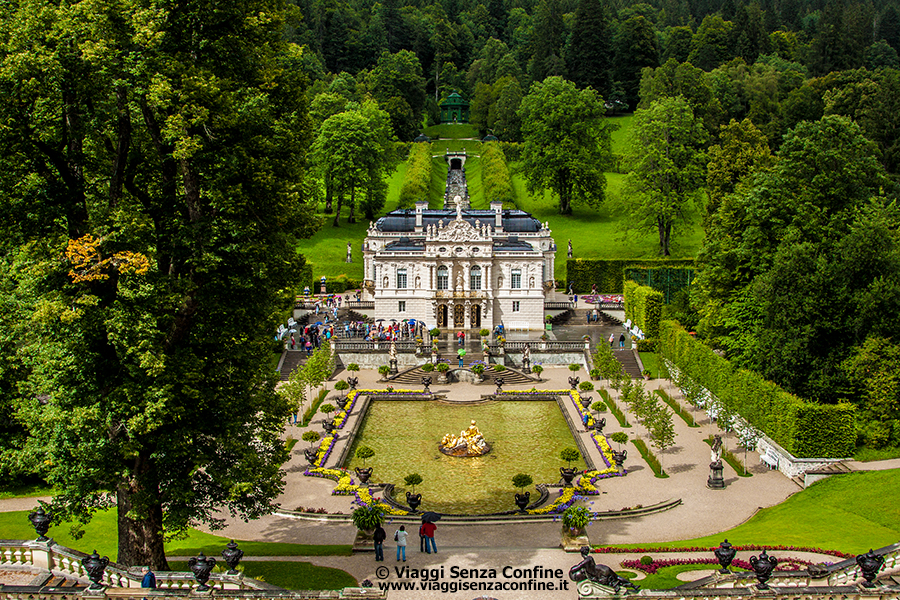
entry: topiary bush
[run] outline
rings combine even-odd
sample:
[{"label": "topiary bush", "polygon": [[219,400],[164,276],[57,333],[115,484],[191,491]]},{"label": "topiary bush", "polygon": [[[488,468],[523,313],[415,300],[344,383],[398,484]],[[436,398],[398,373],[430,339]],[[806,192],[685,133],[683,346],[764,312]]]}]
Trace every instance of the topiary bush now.
[{"label": "topiary bush", "polygon": [[433,363],[427,362],[421,366],[422,370],[426,372],[433,372],[435,367]]},{"label": "topiary bush", "polygon": [[366,466],[366,461],[375,455],[375,451],[371,448],[367,446],[361,445],[356,449],[355,454],[356,457],[364,461],[364,466]]},{"label": "topiary bush", "polygon": [[513,486],[517,488],[522,489],[533,484],[533,478],[527,474],[520,473],[515,475],[512,479]]},{"label": "topiary bush", "polygon": [[405,485],[413,487],[413,493],[415,493],[415,487],[423,482],[423,479],[421,475],[417,473],[412,473],[403,478]]},{"label": "topiary bush", "polygon": [[573,372],[576,372],[580,370],[581,366],[581,365],[574,363],[568,365],[568,369]]},{"label": "topiary bush", "polygon": [[579,384],[579,389],[582,391],[590,391],[594,390],[594,384],[589,381],[584,381]]},{"label": "topiary bush", "polygon": [[351,518],[354,524],[357,528],[363,531],[372,531],[379,525],[383,524],[385,519],[383,511],[374,504],[360,507],[353,511]]},{"label": "topiary bush", "polygon": [[379,367],[378,368],[378,373],[383,377],[387,376],[390,372],[390,366],[388,365],[383,365]]},{"label": "topiary bush", "polygon": [[567,462],[567,466],[570,466],[571,462],[579,460],[581,457],[581,455],[577,449],[570,447],[563,449],[560,453],[560,458]]},{"label": "topiary bush", "polygon": [[583,530],[590,522],[591,514],[589,510],[582,506],[571,506],[565,510],[562,517],[562,523],[564,527],[573,530]]}]

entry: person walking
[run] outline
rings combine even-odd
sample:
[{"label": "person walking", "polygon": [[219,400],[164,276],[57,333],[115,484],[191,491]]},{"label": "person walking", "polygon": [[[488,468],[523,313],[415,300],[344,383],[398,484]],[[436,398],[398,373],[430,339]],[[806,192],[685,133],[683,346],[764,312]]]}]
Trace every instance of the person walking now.
[{"label": "person walking", "polygon": [[[421,528],[425,538],[425,552],[428,554],[433,553],[437,553],[436,545],[434,536],[436,530],[436,526],[433,522],[427,521],[423,523]],[[429,544],[431,549],[429,551]]]},{"label": "person walking", "polygon": [[397,561],[400,562],[402,553],[402,561],[406,563],[406,549],[408,537],[408,534],[405,529],[405,526],[401,525],[399,529],[395,533],[394,539],[397,543]]},{"label": "person walking", "polygon": [[625,347],[625,343],[626,339],[623,332],[623,334],[620,334],[619,339],[619,345],[620,349],[624,349]]},{"label": "person walking", "polygon": [[155,574],[147,566],[141,567],[142,578],[141,587],[144,588],[155,589],[157,585]]},{"label": "person walking", "polygon": [[383,550],[384,542],[386,539],[386,533],[381,524],[378,524],[374,532],[373,541],[374,541],[375,557],[376,562],[383,562],[384,560]]},{"label": "person walking", "polygon": [[615,336],[614,338],[614,333],[611,333],[609,339],[610,348],[613,348],[614,346]]}]

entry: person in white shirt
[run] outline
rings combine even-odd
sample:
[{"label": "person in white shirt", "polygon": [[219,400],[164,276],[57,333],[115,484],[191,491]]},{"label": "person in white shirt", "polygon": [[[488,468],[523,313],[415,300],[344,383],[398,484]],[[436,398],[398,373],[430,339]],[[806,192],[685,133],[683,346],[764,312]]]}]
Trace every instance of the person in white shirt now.
[{"label": "person in white shirt", "polygon": [[401,525],[398,531],[395,532],[395,541],[397,541],[397,561],[401,561],[401,552],[403,562],[407,561],[405,552],[407,544],[408,534],[405,530],[405,526]]}]

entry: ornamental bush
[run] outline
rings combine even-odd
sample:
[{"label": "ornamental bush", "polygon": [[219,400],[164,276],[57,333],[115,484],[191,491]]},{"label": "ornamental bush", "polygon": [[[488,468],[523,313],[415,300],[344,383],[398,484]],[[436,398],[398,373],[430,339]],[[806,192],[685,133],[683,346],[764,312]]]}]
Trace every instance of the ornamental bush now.
[{"label": "ornamental bush", "polygon": [[427,362],[421,366],[421,369],[425,372],[433,372],[434,368],[434,364],[429,362]]},{"label": "ornamental bush", "polygon": [[364,462],[365,467],[367,460],[375,455],[375,451],[371,448],[367,446],[361,445],[356,449],[355,454],[356,457],[362,459]]},{"label": "ornamental bush", "polygon": [[533,478],[527,474],[520,473],[513,476],[512,481],[514,487],[521,489],[525,488],[533,484]]},{"label": "ornamental bush", "polygon": [[579,384],[579,389],[582,391],[590,391],[594,390],[594,384],[589,381],[584,381]]},{"label": "ornamental bush", "polygon": [[577,461],[581,456],[577,449],[570,447],[568,448],[564,448],[560,453],[560,458],[568,463],[566,464],[569,465],[574,461]]},{"label": "ornamental bush", "polygon": [[565,528],[578,530],[583,529],[589,524],[591,515],[587,508],[580,506],[571,506],[565,510],[562,517],[562,523]]},{"label": "ornamental bush", "polygon": [[385,519],[383,511],[374,504],[369,506],[363,506],[356,509],[352,514],[352,521],[357,528],[364,531],[372,531],[379,525],[383,524]]},{"label": "ornamental bush", "polygon": [[428,199],[433,167],[431,144],[423,143],[417,143],[411,148],[407,164],[407,168],[399,196],[399,208],[413,208],[415,201],[423,201]]},{"label": "ornamental bush", "polygon": [[388,365],[383,365],[378,367],[378,373],[382,375],[383,377],[389,374],[390,372],[390,366]]},{"label": "ornamental bush", "polygon": [[498,142],[487,142],[482,145],[481,159],[482,169],[482,181],[485,199],[488,203],[496,201],[508,203],[513,201],[513,197],[511,179],[505,156],[499,146]]},{"label": "ornamental bush", "polygon": [[625,316],[641,329],[647,339],[653,340],[659,337],[659,324],[662,316],[663,294],[646,286],[642,286],[633,281],[625,281],[624,286]]},{"label": "ornamental bush", "polygon": [[567,283],[573,284],[575,293],[584,294],[591,292],[592,285],[596,285],[599,292],[605,294],[615,294],[622,293],[626,269],[639,267],[652,269],[667,268],[691,268],[695,265],[693,259],[622,260],[586,259],[568,259],[566,263],[566,275]]},{"label": "ornamental bush", "polygon": [[767,435],[793,455],[800,458],[842,458],[853,455],[856,439],[855,418],[857,409],[848,403],[825,405],[803,399],[789,393],[756,373],[734,367],[727,359],[716,354],[706,344],[690,335],[675,321],[663,321],[660,330],[660,356],[677,367],[679,378],[694,386],[700,386],[713,395],[727,413],[738,414],[754,427]]},{"label": "ornamental bush", "polygon": [[581,365],[574,363],[568,365],[568,369],[573,372],[576,372],[580,370],[581,366]]}]

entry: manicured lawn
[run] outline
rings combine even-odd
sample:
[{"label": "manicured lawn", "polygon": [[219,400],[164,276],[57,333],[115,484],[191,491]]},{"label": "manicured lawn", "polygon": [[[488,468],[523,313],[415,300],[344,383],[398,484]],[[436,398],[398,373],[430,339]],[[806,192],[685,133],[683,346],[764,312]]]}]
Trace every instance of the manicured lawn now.
[{"label": "manicured lawn", "polygon": [[663,544],[630,544],[623,547],[665,547],[716,546],[725,538],[734,544],[788,545],[814,547],[853,553],[860,553],[894,543],[900,538],[900,506],[896,501],[897,491],[900,487],[900,469],[846,474],[830,477],[791,497],[782,504],[762,510],[745,523],[733,529],[706,537]]},{"label": "manicured lawn", "polygon": [[639,354],[645,370],[649,370],[651,378],[658,378],[659,376],[657,357],[657,354],[652,352],[639,352]]},{"label": "manicured lawn", "polygon": [[442,124],[424,128],[425,135],[434,138],[439,136],[441,138],[478,138],[478,133],[474,126],[467,124]]},{"label": "manicured lawn", "polygon": [[[678,565],[659,568],[655,574],[647,574],[645,578],[635,582],[643,589],[652,589],[657,590],[674,588],[685,583],[676,577],[680,573],[703,570],[709,570],[713,569],[718,565],[699,565]],[[629,578],[630,573],[619,573]],[[732,571],[740,571],[742,570],[732,567]]]},{"label": "manicured lawn", "polygon": [[[90,523],[83,526],[84,536],[76,540],[71,533],[72,523],[65,523],[52,526],[48,535],[56,540],[61,545],[89,552],[95,548],[100,555],[109,556],[111,560],[115,560],[117,553],[117,535],[116,510],[113,508],[108,511],[97,513]],[[269,543],[238,540],[239,545],[248,556],[305,556],[328,555],[349,555],[351,546],[347,545],[309,545],[285,543]],[[231,539],[191,529],[185,539],[169,541],[166,545],[166,555],[179,556],[195,555],[201,551],[208,555],[217,556]],[[30,511],[0,512],[0,539],[33,539],[37,537],[27,518]]]},{"label": "manicured lawn", "polygon": [[[288,590],[337,590],[347,587],[355,587],[358,583],[351,575],[342,570],[333,568],[317,566],[307,562],[279,561],[243,561],[240,566],[245,576],[261,580]],[[187,571],[187,563],[181,562],[171,562],[170,566],[172,570]]]}]

